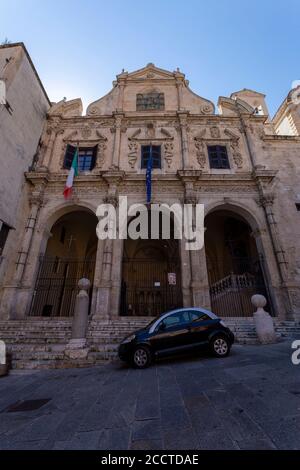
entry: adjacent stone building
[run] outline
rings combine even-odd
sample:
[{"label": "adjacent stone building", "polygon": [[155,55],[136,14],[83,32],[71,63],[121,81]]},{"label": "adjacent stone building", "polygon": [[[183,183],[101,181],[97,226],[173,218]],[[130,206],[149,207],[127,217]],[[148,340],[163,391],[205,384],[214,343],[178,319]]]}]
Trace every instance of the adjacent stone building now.
[{"label": "adjacent stone building", "polygon": [[[299,104],[300,88],[292,90],[273,119],[269,116],[264,94],[245,89],[219,99],[217,111],[212,102],[199,96],[191,90],[184,74],[178,69],[172,73],[150,65],[131,73],[124,71],[118,75],[110,93],[88,106],[86,115],[82,115],[82,104],[80,99],[53,104],[49,109],[35,160],[30,169],[24,167],[26,183],[23,191],[29,194],[29,204],[24,205],[17,236],[1,281],[1,318],[35,320],[49,318],[63,319],[72,316],[78,280],[86,276],[92,283],[90,294],[90,318],[99,323],[124,317],[152,316],[169,308],[180,306],[204,306],[228,317],[250,317],[253,311],[249,299],[253,293],[264,293],[268,299],[268,310],[280,319],[299,320],[300,314],[300,167]],[[118,205],[118,196],[127,195],[129,204],[146,202],[145,176],[150,145],[153,153],[152,203],[201,203],[205,205],[205,247],[199,251],[186,251],[181,240],[97,240],[95,208],[104,201]],[[63,189],[75,149],[79,149],[79,175],[75,179],[72,197],[66,201],[63,196]],[[16,131],[18,140],[33,138],[30,128],[25,128],[23,137]],[[41,109],[48,108],[46,98]],[[42,128],[42,109],[39,132]]]},{"label": "adjacent stone building", "polygon": [[1,161],[0,174],[0,282],[2,288],[13,259],[16,261],[16,249],[24,235],[24,230],[29,210],[28,191],[29,187],[24,174],[32,166],[34,158],[50,104],[49,100],[28,53],[23,43],[7,44],[0,46],[0,79],[6,92],[3,101],[0,105],[0,157]]}]

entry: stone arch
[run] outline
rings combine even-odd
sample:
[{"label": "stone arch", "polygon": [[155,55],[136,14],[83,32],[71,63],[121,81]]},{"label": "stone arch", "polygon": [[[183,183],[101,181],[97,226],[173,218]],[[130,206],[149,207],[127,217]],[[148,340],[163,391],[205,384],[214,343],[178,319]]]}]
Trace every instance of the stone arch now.
[{"label": "stone arch", "polygon": [[[226,309],[237,312],[240,307],[249,315],[253,311],[250,301],[251,295],[257,292],[266,295],[269,300],[269,309],[273,311],[273,295],[270,288],[270,280],[266,257],[261,235],[261,231],[264,223],[258,214],[254,214],[252,209],[242,203],[224,200],[210,204],[206,208],[205,220],[206,234],[206,251],[209,258],[208,263],[212,263],[214,246],[218,247],[218,261],[213,272],[213,279],[210,272],[210,291],[212,304],[215,308],[217,313],[222,314],[222,295],[226,302]],[[216,237],[220,235],[220,240],[213,245],[213,237],[209,236],[207,230]],[[226,242],[226,229],[231,224],[229,240]],[[232,293],[226,298],[226,287]],[[240,293],[233,295],[233,291]],[[214,219],[213,214],[217,215]]]},{"label": "stone arch", "polygon": [[[73,314],[79,279],[86,276],[93,286],[97,246],[98,242],[96,232],[97,218],[95,213],[91,208],[81,204],[64,204],[52,209],[51,213],[44,214],[39,222],[41,227],[45,220],[44,233],[41,241],[39,255],[37,259],[36,276],[33,301],[30,308],[30,315],[39,316],[69,316]],[[89,293],[92,295],[92,286]]]},{"label": "stone arch", "polygon": [[46,249],[47,244],[50,233],[52,228],[57,221],[65,215],[74,212],[79,211],[83,211],[87,212],[96,217],[96,208],[92,204],[84,202],[76,203],[69,202],[71,203],[62,202],[54,207],[45,211],[39,219],[38,226],[37,228],[43,233],[42,239],[40,247],[40,253],[42,254]]},{"label": "stone arch", "polygon": [[235,213],[241,216],[250,226],[253,232],[257,230],[261,230],[263,225],[263,221],[259,218],[257,214],[254,214],[252,209],[246,204],[234,201],[226,201],[222,200],[205,205],[205,217],[211,213],[220,210],[227,210]]}]

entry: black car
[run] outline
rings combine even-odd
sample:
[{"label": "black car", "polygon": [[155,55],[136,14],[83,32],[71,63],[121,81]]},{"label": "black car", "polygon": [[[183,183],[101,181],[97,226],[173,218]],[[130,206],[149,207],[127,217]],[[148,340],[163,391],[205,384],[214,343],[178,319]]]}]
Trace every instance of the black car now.
[{"label": "black car", "polygon": [[216,357],[223,357],[227,356],[234,341],[234,335],[221,319],[211,312],[205,309],[195,308],[180,308],[163,314],[153,320],[149,325],[125,338],[120,345],[118,352],[120,359],[129,363],[138,368],[144,368],[149,366],[154,359],[183,352],[197,350],[205,348],[211,351]]}]

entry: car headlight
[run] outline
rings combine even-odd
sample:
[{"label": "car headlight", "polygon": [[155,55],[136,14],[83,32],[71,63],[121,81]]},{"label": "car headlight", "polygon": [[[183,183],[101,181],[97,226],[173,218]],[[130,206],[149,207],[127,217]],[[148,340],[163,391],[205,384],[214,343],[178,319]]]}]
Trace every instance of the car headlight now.
[{"label": "car headlight", "polygon": [[135,334],[133,334],[125,338],[122,342],[122,344],[124,344],[129,343],[135,339]]},{"label": "car headlight", "polygon": [[221,319],[220,323],[223,327],[227,328],[227,327],[226,323],[222,320]]}]

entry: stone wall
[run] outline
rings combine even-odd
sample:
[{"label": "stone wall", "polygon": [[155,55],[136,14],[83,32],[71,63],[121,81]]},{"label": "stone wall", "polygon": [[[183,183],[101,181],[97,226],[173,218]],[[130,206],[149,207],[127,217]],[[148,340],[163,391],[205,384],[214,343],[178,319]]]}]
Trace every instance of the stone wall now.
[{"label": "stone wall", "polygon": [[[282,137],[270,133],[270,124],[264,115],[256,115],[252,106],[242,99],[220,98],[219,103],[221,114],[217,115],[211,102],[192,93],[182,72],[166,72],[149,63],[145,68],[131,74],[124,72],[118,76],[111,92],[88,107],[86,116],[82,116],[82,105],[80,100],[56,103],[49,111],[35,170],[26,173],[31,207],[24,211],[29,221],[34,213],[36,222],[18,243],[26,253],[26,265],[16,273],[7,273],[2,316],[23,318],[31,301],[36,276],[38,256],[45,252],[53,224],[65,213],[83,209],[95,211],[100,202],[116,202],[118,195],[127,195],[130,203],[137,202],[146,203],[145,170],[140,169],[141,145],[152,143],[162,146],[162,168],[153,171],[153,202],[197,202],[205,204],[206,215],[216,209],[231,210],[245,219],[250,226],[258,249],[265,261],[265,280],[268,284],[277,315],[281,318],[297,318],[300,312],[298,266],[300,259],[298,248],[300,223],[295,203],[300,193],[297,165],[300,143],[300,136]],[[120,274],[123,246],[121,241],[98,241],[92,307],[93,317],[99,320],[117,317],[121,283]],[[187,252],[181,247],[183,305],[210,305],[209,297],[205,250],[195,253]],[[64,201],[62,193],[68,171],[62,168],[66,144],[83,146],[99,145],[96,167],[90,172],[81,173],[76,179],[72,199]],[[206,145],[226,145],[231,169],[225,170],[210,170]],[[165,109],[136,111],[136,94],[164,93]]]}]

